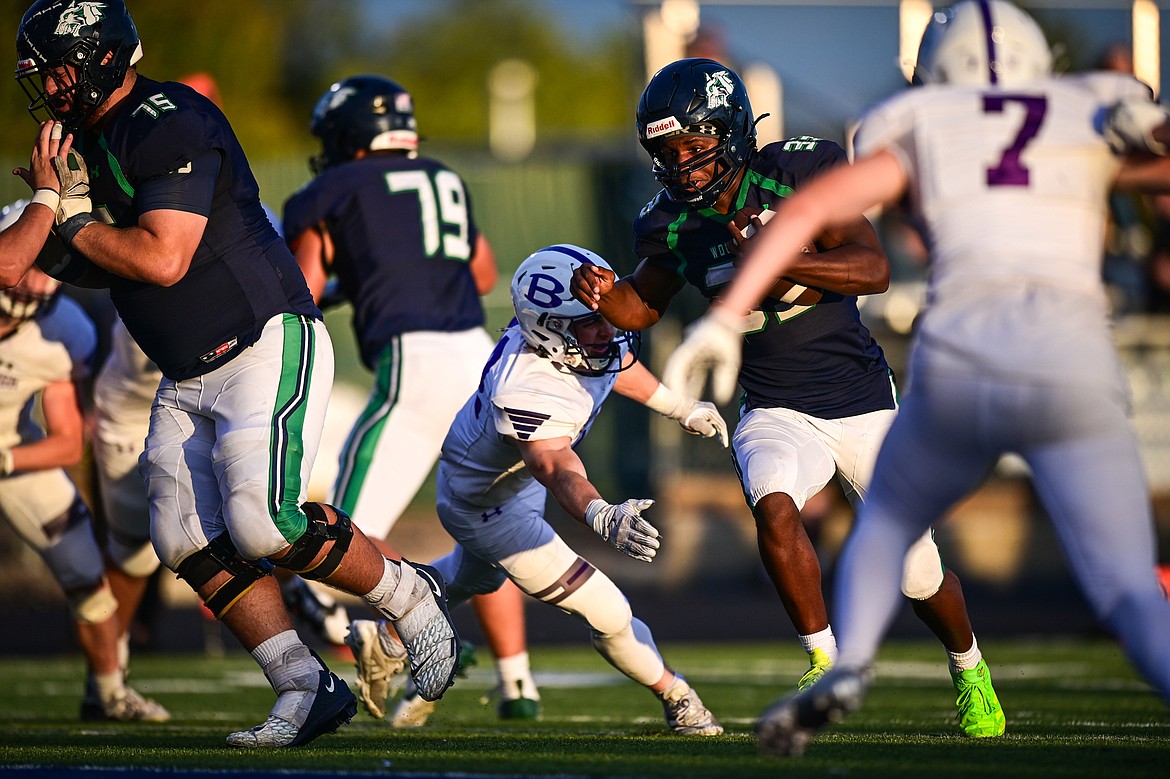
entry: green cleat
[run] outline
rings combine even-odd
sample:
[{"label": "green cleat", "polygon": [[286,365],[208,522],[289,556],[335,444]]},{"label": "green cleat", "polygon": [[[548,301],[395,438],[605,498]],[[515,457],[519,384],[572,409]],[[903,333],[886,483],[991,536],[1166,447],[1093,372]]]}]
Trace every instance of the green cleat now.
[{"label": "green cleat", "polygon": [[833,662],[826,651],[817,648],[809,652],[810,668],[799,680],[797,684],[798,691],[803,691],[814,685],[818,681],[832,668]]},{"label": "green cleat", "polygon": [[957,673],[950,671],[958,695],[956,702],[959,724],[965,736],[972,738],[990,738],[1004,735],[1006,728],[1006,719],[992,684],[990,672],[985,662],[981,660],[975,668]]}]

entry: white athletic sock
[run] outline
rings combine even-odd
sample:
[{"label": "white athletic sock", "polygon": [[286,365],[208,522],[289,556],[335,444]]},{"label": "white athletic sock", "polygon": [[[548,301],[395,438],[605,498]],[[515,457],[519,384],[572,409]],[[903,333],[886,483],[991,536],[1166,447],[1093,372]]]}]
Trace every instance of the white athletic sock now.
[{"label": "white athletic sock", "polygon": [[527,652],[522,652],[518,654],[496,659],[496,666],[497,674],[500,684],[502,697],[506,700],[511,700],[522,697],[534,700],[541,700],[530,670],[529,657]]},{"label": "white athletic sock", "polygon": [[93,675],[100,699],[103,704],[107,704],[117,698],[121,693],[124,688],[124,677],[121,668],[109,673]]},{"label": "white athletic sock", "polygon": [[322,667],[299,637],[295,630],[289,630],[277,634],[258,645],[251,653],[278,694],[293,690],[313,692],[317,689],[319,679],[318,674]]},{"label": "white athletic sock", "polygon": [[264,641],[251,651],[252,656],[261,667],[265,668],[281,658],[288,649],[303,644],[295,630],[289,630],[277,634]]},{"label": "white athletic sock", "polygon": [[823,630],[812,634],[804,635],[800,635],[799,639],[805,651],[810,654],[816,649],[820,649],[828,654],[832,662],[836,663],[838,652],[836,640],[830,625]]},{"label": "white athletic sock", "polygon": [[982,659],[982,655],[974,635],[973,635],[971,648],[965,652],[961,653],[948,652],[951,670],[956,673],[967,670],[971,670],[978,666]]}]

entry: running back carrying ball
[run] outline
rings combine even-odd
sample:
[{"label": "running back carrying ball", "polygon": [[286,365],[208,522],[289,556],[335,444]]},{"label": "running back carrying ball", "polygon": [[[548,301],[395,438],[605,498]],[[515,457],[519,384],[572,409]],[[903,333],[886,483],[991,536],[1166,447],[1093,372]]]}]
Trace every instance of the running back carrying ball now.
[{"label": "running back carrying ball", "polygon": [[[819,302],[823,294],[821,290],[804,286],[784,277],[780,277],[766,295],[783,303],[804,306],[814,305]],[[757,232],[757,228],[751,217],[758,217],[758,221],[761,226],[771,220],[777,212],[771,210],[763,210],[756,208],[744,208],[735,214],[729,228],[735,237],[738,230],[742,240],[738,236],[734,239],[740,247]],[[804,253],[817,253],[816,244],[809,244],[801,248]],[[738,266],[742,259],[742,255],[734,262]]]}]

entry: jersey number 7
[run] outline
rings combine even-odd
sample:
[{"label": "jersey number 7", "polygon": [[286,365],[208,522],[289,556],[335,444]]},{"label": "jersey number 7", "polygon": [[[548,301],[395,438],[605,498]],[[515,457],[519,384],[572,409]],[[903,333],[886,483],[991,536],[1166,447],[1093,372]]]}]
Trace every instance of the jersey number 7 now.
[{"label": "jersey number 7", "polygon": [[1039,132],[1047,109],[1047,101],[1046,97],[1015,94],[984,94],[983,99],[983,113],[1002,113],[1006,104],[1010,102],[1021,103],[1025,110],[1024,119],[1012,143],[1003,151],[999,164],[986,170],[988,186],[1029,186],[1029,169],[1021,163],[1020,158],[1024,148]]}]

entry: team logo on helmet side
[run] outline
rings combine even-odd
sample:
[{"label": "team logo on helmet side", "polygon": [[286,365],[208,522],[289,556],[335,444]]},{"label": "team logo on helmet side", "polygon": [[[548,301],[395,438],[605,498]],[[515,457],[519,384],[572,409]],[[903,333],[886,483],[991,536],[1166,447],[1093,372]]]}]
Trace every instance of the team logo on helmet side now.
[{"label": "team logo on helmet side", "polygon": [[72,5],[63,12],[54,33],[56,35],[77,36],[83,28],[92,26],[104,18],[105,3],[86,1]]},{"label": "team logo on helmet side", "polygon": [[341,106],[349,99],[357,93],[357,89],[347,86],[342,86],[329,94],[328,100],[319,109],[318,114],[323,115]]},{"label": "team logo on helmet side", "polygon": [[734,91],[734,84],[729,73],[725,70],[714,73],[706,74],[706,83],[705,88],[707,109],[712,109],[720,107],[730,107],[730,97]]},{"label": "team logo on helmet side", "polygon": [[547,309],[557,308],[563,303],[571,301],[571,297],[565,297],[568,288],[553,276],[543,273],[536,272],[529,275],[527,288],[524,294],[524,298],[537,307]]}]

